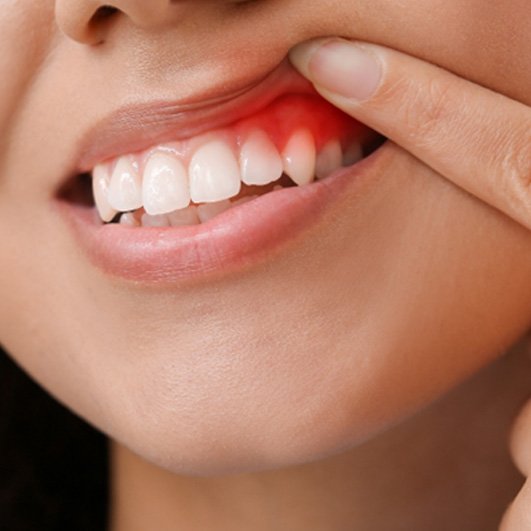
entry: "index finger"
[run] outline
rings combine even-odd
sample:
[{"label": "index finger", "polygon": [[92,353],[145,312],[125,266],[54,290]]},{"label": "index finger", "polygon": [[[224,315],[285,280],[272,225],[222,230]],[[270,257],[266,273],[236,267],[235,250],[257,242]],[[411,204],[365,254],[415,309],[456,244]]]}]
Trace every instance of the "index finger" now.
[{"label": "index finger", "polygon": [[[510,439],[510,444],[512,456],[515,463],[524,476],[528,477],[531,471],[531,401],[529,401],[521,411],[513,427]],[[520,531],[531,530],[531,481],[528,479],[516,498],[507,510],[500,527],[500,531]]]},{"label": "index finger", "polygon": [[400,145],[457,185],[502,211],[531,230],[531,110],[528,106],[466,80],[436,66],[394,50],[377,45],[355,43],[341,39],[319,39],[296,46],[289,55],[293,63],[311,82],[322,96],[348,114],[363,122]]}]

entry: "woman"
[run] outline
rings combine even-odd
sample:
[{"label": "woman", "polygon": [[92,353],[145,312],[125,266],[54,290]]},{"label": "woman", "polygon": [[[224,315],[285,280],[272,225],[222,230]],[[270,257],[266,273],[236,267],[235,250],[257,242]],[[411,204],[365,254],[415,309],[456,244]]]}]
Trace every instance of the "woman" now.
[{"label": "woman", "polygon": [[[111,439],[111,531],[143,529],[494,529],[522,483],[510,462],[505,440],[512,420],[529,393],[529,363],[523,347],[505,355],[529,330],[531,313],[530,148],[531,21],[526,1],[332,2],[115,0],[106,4],[96,0],[18,1],[2,15],[1,183],[2,292],[0,338],[7,351],[42,387]],[[504,518],[506,529],[523,529],[525,490]],[[525,441],[525,415],[515,438]]]}]

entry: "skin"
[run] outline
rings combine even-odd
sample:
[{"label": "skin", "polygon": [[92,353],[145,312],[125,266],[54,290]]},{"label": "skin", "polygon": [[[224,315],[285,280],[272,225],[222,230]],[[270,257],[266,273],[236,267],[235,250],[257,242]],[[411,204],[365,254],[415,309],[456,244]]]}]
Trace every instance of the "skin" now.
[{"label": "skin", "polygon": [[510,440],[512,453],[516,464],[521,472],[527,479],[523,487],[516,498],[512,503],[504,516],[501,527],[501,531],[515,531],[519,529],[524,530],[531,529],[531,484],[529,481],[529,476],[531,472],[531,402],[530,400],[522,410],[513,427]]},{"label": "skin", "polygon": [[[397,145],[390,152],[392,165],[363,191],[363,202],[353,192],[343,198],[336,218],[322,221],[306,236],[266,263],[218,281],[154,291],[118,282],[95,270],[80,253],[72,235],[51,205],[55,187],[71,162],[77,139],[86,128],[124,103],[141,102],[145,96],[189,100],[220,86],[229,87],[269,72],[297,42],[333,34],[376,43],[427,61],[530,106],[531,50],[528,39],[531,28],[526,1],[389,1],[325,2],[276,1],[233,4],[215,1],[167,5],[155,0],[147,11],[138,0],[114,2],[122,11],[102,25],[87,29],[86,3],[81,0],[45,1],[11,1],[0,18],[2,95],[0,107],[0,239],[8,251],[1,258],[0,340],[13,357],[52,394],[118,442],[114,445],[115,530],[142,529],[161,517],[159,529],[203,529],[200,514],[211,528],[247,529],[251,521],[280,522],[287,529],[349,528],[381,529],[398,520],[408,529],[448,529],[450,513],[455,528],[492,529],[519,484],[503,444],[510,423],[529,390],[529,370],[523,349],[517,349],[463,384],[468,377],[498,359],[529,330],[531,319],[531,235],[522,225],[468,193]],[[460,506],[471,484],[479,494]],[[240,475],[196,480],[189,475],[220,476],[229,472]],[[460,387],[434,406],[429,404],[460,383]],[[133,484],[142,482],[145,497],[134,492]],[[294,503],[280,505],[280,492]],[[381,485],[396,485],[384,497]]]}]

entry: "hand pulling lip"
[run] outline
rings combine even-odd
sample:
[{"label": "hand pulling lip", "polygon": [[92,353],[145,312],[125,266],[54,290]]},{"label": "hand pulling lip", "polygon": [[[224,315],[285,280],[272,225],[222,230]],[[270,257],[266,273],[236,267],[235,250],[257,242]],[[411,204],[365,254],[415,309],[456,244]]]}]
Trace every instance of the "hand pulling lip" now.
[{"label": "hand pulling lip", "polygon": [[317,94],[313,86],[293,68],[288,61],[284,60],[273,70],[255,82],[228,94],[223,94],[205,101],[186,102],[172,101],[158,101],[129,105],[119,108],[90,128],[82,137],[77,147],[75,174],[90,172],[97,163],[124,154],[138,152],[155,144],[179,140],[203,133],[216,128],[224,127],[237,120],[254,113],[266,106],[279,96],[288,93]]}]

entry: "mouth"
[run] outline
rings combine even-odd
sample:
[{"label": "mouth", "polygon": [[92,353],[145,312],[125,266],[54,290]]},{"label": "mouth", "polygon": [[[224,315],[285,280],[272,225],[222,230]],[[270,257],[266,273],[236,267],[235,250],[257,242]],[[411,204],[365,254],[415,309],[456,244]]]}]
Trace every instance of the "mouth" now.
[{"label": "mouth", "polygon": [[160,120],[161,106],[135,112],[126,111],[127,118],[113,116],[104,127],[96,128],[81,146],[79,171],[58,189],[56,201],[92,263],[108,274],[142,283],[173,283],[194,278],[222,274],[254,264],[270,257],[286,243],[294,240],[318,222],[341,196],[341,190],[363,177],[364,169],[368,170],[387,139],[327,103],[291,68],[284,64],[256,86],[224,101],[176,112],[172,105]]}]

